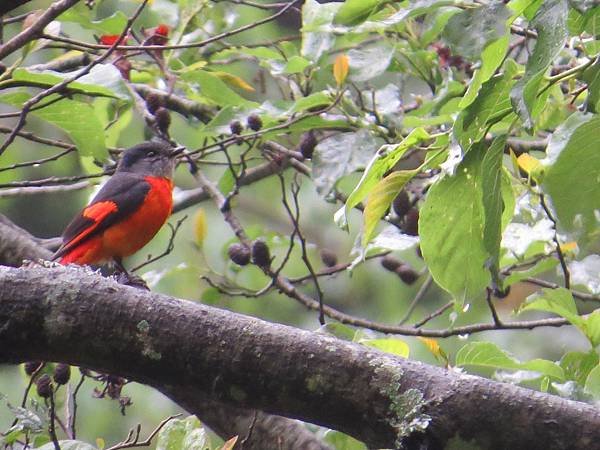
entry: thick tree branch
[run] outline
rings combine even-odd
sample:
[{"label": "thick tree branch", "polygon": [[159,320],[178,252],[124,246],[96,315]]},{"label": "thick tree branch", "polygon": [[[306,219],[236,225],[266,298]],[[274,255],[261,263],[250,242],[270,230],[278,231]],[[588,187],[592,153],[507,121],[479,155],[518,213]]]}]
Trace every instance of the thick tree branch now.
[{"label": "thick tree branch", "polygon": [[[197,304],[123,286],[80,268],[61,268],[0,269],[0,362],[18,362],[26,360],[49,360],[62,361],[120,375],[156,387],[180,401],[172,387],[183,386],[199,396],[246,408],[255,408],[343,430],[375,447],[393,447],[398,437],[423,441],[432,448],[443,446],[449,439],[459,436],[487,448],[529,449],[534,448],[593,448],[600,441],[600,411],[591,406],[513,386],[397,358],[328,336],[270,323]],[[425,426],[428,416],[432,419],[423,433],[414,431]],[[202,402],[191,410],[202,413]]]},{"label": "thick tree branch", "polygon": [[[52,4],[36,21],[36,22],[12,38],[0,47],[0,60],[11,54],[32,40],[38,37],[43,31],[46,26],[63,12],[76,4],[80,0],[59,0]],[[0,14],[4,14],[8,11],[12,10],[15,6],[11,0],[7,2],[2,2],[6,5],[0,6]],[[16,3],[25,3],[23,0]]]}]

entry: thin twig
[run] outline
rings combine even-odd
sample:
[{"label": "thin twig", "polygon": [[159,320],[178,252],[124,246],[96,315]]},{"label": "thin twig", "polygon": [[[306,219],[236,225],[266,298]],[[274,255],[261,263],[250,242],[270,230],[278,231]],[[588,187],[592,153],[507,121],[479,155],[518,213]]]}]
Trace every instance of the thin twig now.
[{"label": "thin twig", "polygon": [[430,273],[426,279],[420,287],[402,319],[398,323],[398,325],[402,325],[407,322],[417,305],[424,296],[427,291],[431,285],[433,280],[433,279]]},{"label": "thin twig", "polygon": [[59,444],[55,429],[55,422],[56,416],[55,407],[54,392],[51,392],[49,397],[50,405],[50,413],[49,430],[49,434],[54,446],[54,450],[61,450],[60,444]]},{"label": "thin twig", "polygon": [[145,440],[140,441],[139,436],[141,429],[140,425],[137,426],[135,430],[131,429],[126,439],[119,443],[106,449],[107,450],[118,450],[122,449],[135,447],[150,446],[154,437],[158,434],[161,429],[170,421],[176,418],[181,416],[181,414],[177,414],[168,417],[158,424],[158,425],[150,434]]},{"label": "thin twig", "polygon": [[168,224],[171,234],[166,249],[160,254],[154,257],[149,256],[147,260],[130,270],[130,272],[134,272],[142,268],[147,265],[152,263],[170,254],[175,248],[174,241],[178,231],[183,223],[187,219],[187,215],[177,221],[174,227],[170,222]]},{"label": "thin twig", "polygon": [[431,320],[439,316],[454,305],[454,301],[450,301],[430,314],[420,321],[414,324],[415,329],[416,328],[420,328],[421,327]]},{"label": "thin twig", "polygon": [[556,251],[558,256],[563,273],[564,281],[564,285],[566,289],[570,289],[570,273],[563,253],[558,238],[557,221],[548,207],[545,201],[545,197],[543,193],[539,194],[540,199],[540,203],[550,221],[553,223],[554,232],[553,236],[553,240],[555,244]]},{"label": "thin twig", "polygon": [[492,299],[492,289],[488,288],[486,288],[486,301],[491,312],[494,323],[500,327],[502,326],[502,323],[493,304]]}]

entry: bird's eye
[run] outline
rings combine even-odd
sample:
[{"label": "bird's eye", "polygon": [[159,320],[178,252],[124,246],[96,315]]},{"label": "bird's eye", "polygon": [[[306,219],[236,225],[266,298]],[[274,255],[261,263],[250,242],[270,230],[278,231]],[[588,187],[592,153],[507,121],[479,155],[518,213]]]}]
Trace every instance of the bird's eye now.
[{"label": "bird's eye", "polygon": [[154,151],[149,151],[147,154],[148,157],[151,157],[156,156],[157,153]]}]

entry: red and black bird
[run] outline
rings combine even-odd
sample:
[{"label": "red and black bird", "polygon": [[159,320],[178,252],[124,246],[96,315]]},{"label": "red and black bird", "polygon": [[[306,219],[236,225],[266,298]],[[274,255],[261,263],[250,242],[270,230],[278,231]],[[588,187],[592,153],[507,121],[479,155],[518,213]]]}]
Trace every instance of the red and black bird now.
[{"label": "red and black bird", "polygon": [[62,235],[63,243],[54,255],[52,260],[57,260],[62,264],[101,264],[112,260],[123,270],[122,259],[138,251],[152,239],[166,221],[172,211],[172,181],[176,156],[180,153],[165,142],[150,141],[133,146],[124,152],[114,174],[101,189],[88,206],[83,209],[69,224]]}]

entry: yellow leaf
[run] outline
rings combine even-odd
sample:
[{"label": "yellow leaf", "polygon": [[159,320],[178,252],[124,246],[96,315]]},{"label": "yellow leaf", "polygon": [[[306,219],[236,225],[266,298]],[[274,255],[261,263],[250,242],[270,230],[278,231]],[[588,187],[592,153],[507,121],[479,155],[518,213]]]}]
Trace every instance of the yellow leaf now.
[{"label": "yellow leaf", "polygon": [[394,199],[407,182],[411,180],[413,176],[417,174],[419,170],[403,170],[393,172],[386,177],[380,180],[372,189],[368,196],[363,215],[364,226],[362,246],[366,246],[371,239],[378,223],[389,207]]},{"label": "yellow leaf", "polygon": [[333,74],[335,79],[338,86],[341,86],[344,82],[348,74],[349,68],[349,60],[348,56],[344,54],[340,54],[340,55],[336,57],[333,67]]},{"label": "yellow leaf", "polygon": [[522,153],[517,159],[517,162],[520,168],[528,174],[531,178],[536,179],[540,176],[543,171],[543,166],[539,160],[532,156],[526,153]]},{"label": "yellow leaf", "polygon": [[363,339],[359,340],[359,343],[364,345],[378,349],[384,352],[392,354],[406,358],[408,358],[409,354],[409,347],[407,343],[399,339],[393,338],[382,338],[380,339]]},{"label": "yellow leaf", "polygon": [[221,448],[221,450],[232,450],[238,439],[238,436],[235,436],[233,437],[224,443],[224,444]]},{"label": "yellow leaf", "polygon": [[178,71],[180,73],[184,73],[191,72],[196,70],[201,69],[205,66],[206,66],[207,62],[203,60],[200,60],[190,65],[185,67]]},{"label": "yellow leaf", "polygon": [[99,437],[100,438],[96,438],[96,446],[99,450],[103,450],[105,447],[105,443],[104,439]]},{"label": "yellow leaf", "polygon": [[423,337],[417,337],[428,349],[435,357],[437,359],[443,362],[448,366],[448,358],[446,354],[435,339]]},{"label": "yellow leaf", "polygon": [[578,250],[578,246],[576,242],[575,241],[571,241],[559,245],[562,252],[567,252],[574,253]]},{"label": "yellow leaf", "polygon": [[256,90],[244,80],[238,76],[225,72],[220,71],[212,72],[212,73],[219,78],[224,82],[234,87],[240,88],[247,91],[252,92]]},{"label": "yellow leaf", "polygon": [[196,242],[198,246],[202,246],[207,234],[207,223],[205,210],[203,208],[199,208],[195,215],[194,220],[194,230]]}]

